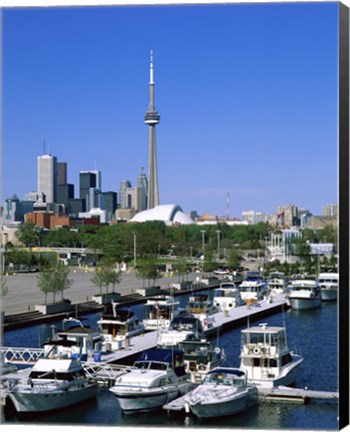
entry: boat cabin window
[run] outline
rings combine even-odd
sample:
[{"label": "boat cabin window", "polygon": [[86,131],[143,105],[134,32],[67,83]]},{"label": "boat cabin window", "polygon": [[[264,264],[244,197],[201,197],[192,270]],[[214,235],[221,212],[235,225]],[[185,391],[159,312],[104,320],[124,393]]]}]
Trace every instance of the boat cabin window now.
[{"label": "boat cabin window", "polygon": [[83,369],[72,372],[62,372],[50,371],[46,372],[40,371],[32,371],[29,376],[29,378],[51,379],[53,379],[71,381],[78,378],[85,377],[85,373]]},{"label": "boat cabin window", "polygon": [[281,360],[281,364],[282,366],[292,362],[293,360],[293,359],[290,353],[288,353],[283,356],[282,356]]},{"label": "boat cabin window", "polygon": [[167,369],[167,364],[159,362],[149,361],[138,361],[134,363],[134,367],[138,369],[142,369],[165,370]]}]

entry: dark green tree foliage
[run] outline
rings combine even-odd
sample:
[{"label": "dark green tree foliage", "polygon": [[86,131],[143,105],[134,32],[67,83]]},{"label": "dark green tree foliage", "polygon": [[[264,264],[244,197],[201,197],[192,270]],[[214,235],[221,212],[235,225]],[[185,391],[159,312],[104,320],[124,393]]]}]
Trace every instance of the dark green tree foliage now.
[{"label": "dark green tree foliage", "polygon": [[15,235],[19,241],[27,247],[36,246],[39,244],[41,238],[40,233],[40,228],[35,225],[31,223],[24,223],[19,226],[19,227],[15,234]]},{"label": "dark green tree foliage", "polygon": [[147,280],[148,282],[148,287],[150,287],[150,281],[153,281],[153,284],[155,284],[155,280],[161,278],[162,276],[160,271],[158,270],[156,260],[154,259],[146,259],[148,260],[144,260],[137,270],[136,275],[139,279]]}]

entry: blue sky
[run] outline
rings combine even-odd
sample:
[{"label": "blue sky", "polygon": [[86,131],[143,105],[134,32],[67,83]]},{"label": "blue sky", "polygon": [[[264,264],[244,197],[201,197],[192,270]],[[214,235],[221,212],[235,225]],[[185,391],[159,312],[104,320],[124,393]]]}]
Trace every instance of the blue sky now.
[{"label": "blue sky", "polygon": [[68,162],[68,181],[75,184],[76,197],[79,189],[79,170],[101,169],[103,191],[118,191],[121,180],[129,179],[134,186],[142,167],[148,168],[148,131],[143,119],[149,100],[149,52],[154,50],[155,103],[161,118],[156,130],[160,199],[161,203],[177,203],[187,212],[193,210],[226,216],[227,193],[230,193],[230,217],[240,217],[243,209],[275,213],[278,205],[291,203],[320,215],[325,204],[337,201],[338,157],[338,98],[337,89],[338,3],[283,4],[258,4],[83,7],[8,9],[3,13],[3,197],[7,198],[15,193],[22,199],[26,193],[37,189],[37,156],[43,153],[43,143],[61,161]]}]

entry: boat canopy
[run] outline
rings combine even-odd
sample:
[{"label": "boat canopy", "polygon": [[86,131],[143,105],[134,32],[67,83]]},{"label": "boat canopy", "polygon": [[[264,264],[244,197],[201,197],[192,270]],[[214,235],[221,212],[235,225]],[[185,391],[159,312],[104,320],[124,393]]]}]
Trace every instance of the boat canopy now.
[{"label": "boat canopy", "polygon": [[167,349],[159,348],[157,349],[152,349],[142,352],[138,358],[138,361],[158,361],[170,363],[173,363],[175,359],[182,359],[183,357],[183,351],[182,351],[178,349]]},{"label": "boat canopy", "polygon": [[215,374],[216,375],[228,374],[235,375],[241,377],[245,375],[245,372],[239,369],[220,368],[215,368],[207,373],[207,375]]}]

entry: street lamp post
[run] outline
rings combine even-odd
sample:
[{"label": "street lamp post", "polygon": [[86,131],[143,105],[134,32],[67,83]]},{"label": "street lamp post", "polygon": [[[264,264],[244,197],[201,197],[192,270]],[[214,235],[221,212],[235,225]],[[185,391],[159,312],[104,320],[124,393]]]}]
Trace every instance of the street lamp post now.
[{"label": "street lamp post", "polygon": [[203,259],[205,255],[205,235],[206,231],[205,230],[201,230],[202,236],[202,247]]},{"label": "street lamp post", "polygon": [[136,271],[136,232],[133,232],[134,242],[134,268]]},{"label": "street lamp post", "polygon": [[220,237],[221,231],[219,230],[216,231],[217,235],[217,252],[218,260],[220,260]]}]

